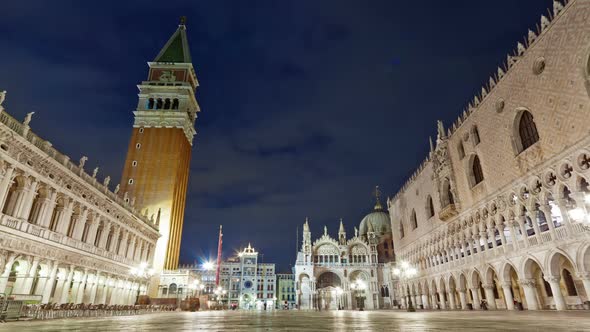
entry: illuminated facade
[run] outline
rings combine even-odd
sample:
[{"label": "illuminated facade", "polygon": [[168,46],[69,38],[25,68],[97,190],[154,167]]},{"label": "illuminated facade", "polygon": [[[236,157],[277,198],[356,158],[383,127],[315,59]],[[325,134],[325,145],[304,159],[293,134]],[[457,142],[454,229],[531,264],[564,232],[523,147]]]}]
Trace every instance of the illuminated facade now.
[{"label": "illuminated facade", "polygon": [[520,307],[530,310],[549,309],[582,309],[585,301],[590,301],[590,227],[588,215],[590,204],[590,22],[590,0],[572,0],[565,5],[555,0],[551,18],[542,16],[538,31],[529,30],[526,44],[519,43],[514,55],[508,56],[508,63],[489,79],[489,83],[455,122],[447,130],[439,121],[437,138],[424,162],[388,204],[396,248],[396,257],[407,262],[419,271],[415,277],[401,282],[402,302],[411,297],[415,306],[429,308],[458,309],[479,308],[484,300],[489,309],[514,309]]},{"label": "illuminated facade", "polygon": [[303,239],[294,269],[297,298],[297,308],[304,309],[335,310],[339,308],[348,309],[371,309],[390,308],[393,304],[393,297],[389,290],[393,288],[391,271],[395,258],[393,254],[394,250],[389,216],[382,207],[377,195],[377,202],[372,212],[365,216],[359,225],[360,231],[355,228],[354,237],[348,239],[341,220],[337,238],[333,238],[329,235],[326,226],[322,236],[312,243],[309,225],[307,219],[303,227]]},{"label": "illuminated facade", "polygon": [[30,124],[33,113],[29,113],[22,123],[11,117],[1,105],[5,95],[1,94],[0,100],[0,292],[18,300],[40,303],[134,304],[137,296],[146,293],[148,281],[146,273],[153,256],[158,234],[157,221],[141,214],[131,203],[120,198],[109,187],[110,177],[106,176],[102,182],[97,179],[98,167],[89,175],[85,169],[87,160],[85,156],[76,164],[31,130]]}]

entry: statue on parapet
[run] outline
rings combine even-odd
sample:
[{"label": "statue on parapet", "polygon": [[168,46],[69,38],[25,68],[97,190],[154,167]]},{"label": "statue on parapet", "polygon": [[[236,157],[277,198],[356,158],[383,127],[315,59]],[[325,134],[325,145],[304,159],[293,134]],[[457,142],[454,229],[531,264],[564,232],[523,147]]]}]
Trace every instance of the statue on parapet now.
[{"label": "statue on parapet", "polygon": [[82,170],[83,169],[85,164],[88,159],[88,157],[84,156],[82,156],[79,161],[79,166]]},{"label": "statue on parapet", "polygon": [[120,188],[120,184],[117,184],[114,190],[114,193],[117,194],[119,192]]},{"label": "statue on parapet", "polygon": [[6,98],[7,91],[5,90],[0,92],[0,105],[1,107]]},{"label": "statue on parapet", "polygon": [[93,171],[92,177],[95,178],[96,178],[97,174],[99,170],[99,167],[96,167]]},{"label": "statue on parapet", "polygon": [[27,126],[28,128],[30,121],[31,123],[32,117],[32,115],[36,113],[34,112],[31,112],[27,113],[23,121],[23,125]]},{"label": "statue on parapet", "polygon": [[103,184],[105,187],[109,187],[108,186],[111,180],[110,176],[107,176],[104,180]]}]

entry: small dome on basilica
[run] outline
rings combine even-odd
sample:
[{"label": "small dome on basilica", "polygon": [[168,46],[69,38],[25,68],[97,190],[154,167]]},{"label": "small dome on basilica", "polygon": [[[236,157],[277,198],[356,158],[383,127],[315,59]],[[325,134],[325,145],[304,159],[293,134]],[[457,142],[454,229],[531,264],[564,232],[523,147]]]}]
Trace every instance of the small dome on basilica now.
[{"label": "small dome on basilica", "polygon": [[391,224],[390,219],[388,214],[382,206],[377,196],[377,202],[375,206],[373,211],[364,217],[361,222],[359,228],[359,235],[362,237],[366,236],[366,235],[369,230],[370,226],[376,234],[380,234],[391,233]]}]

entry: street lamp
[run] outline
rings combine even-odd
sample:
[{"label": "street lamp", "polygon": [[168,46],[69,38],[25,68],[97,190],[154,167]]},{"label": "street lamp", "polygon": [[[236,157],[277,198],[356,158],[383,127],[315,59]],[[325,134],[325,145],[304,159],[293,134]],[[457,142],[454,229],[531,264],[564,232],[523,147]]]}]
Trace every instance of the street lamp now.
[{"label": "street lamp", "polygon": [[[402,280],[409,280],[417,274],[417,270],[410,266],[409,262],[402,261],[400,265],[393,270],[393,274],[397,276]],[[409,285],[405,285],[407,286],[408,300],[408,305],[407,312],[414,312],[416,311],[413,305],[411,298],[410,290]]]},{"label": "street lamp", "polygon": [[209,271],[213,270],[214,268],[214,263],[210,261],[206,261],[202,266],[204,270]]},{"label": "street lamp", "polygon": [[[131,275],[138,279],[142,279],[146,280],[150,278],[154,275],[155,271],[153,268],[148,268],[148,264],[146,262],[142,262],[137,268],[131,268],[130,271]],[[138,288],[137,291],[136,300],[136,304],[138,301],[139,295],[143,292]]]},{"label": "street lamp", "polygon": [[357,306],[359,311],[363,311],[364,309],[364,299],[365,301],[364,290],[366,289],[366,285],[363,280],[358,279],[350,285],[355,295],[356,300],[357,302]]}]

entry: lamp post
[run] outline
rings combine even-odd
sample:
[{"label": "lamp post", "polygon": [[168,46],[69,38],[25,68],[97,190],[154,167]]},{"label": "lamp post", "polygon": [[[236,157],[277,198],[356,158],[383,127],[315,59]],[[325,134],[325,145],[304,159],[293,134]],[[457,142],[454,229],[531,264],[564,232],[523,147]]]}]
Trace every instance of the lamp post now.
[{"label": "lamp post", "polygon": [[[401,280],[409,280],[417,274],[417,270],[410,266],[408,262],[403,261],[397,266],[399,267],[394,268],[393,273],[395,275]],[[415,312],[416,310],[413,305],[411,298],[410,290],[409,285],[406,285],[407,289],[408,299],[408,303],[407,312]]]},{"label": "lamp post", "polygon": [[363,311],[364,309],[364,299],[365,301],[364,290],[366,289],[366,285],[364,281],[358,279],[350,285],[354,293],[357,305],[359,311]]}]

